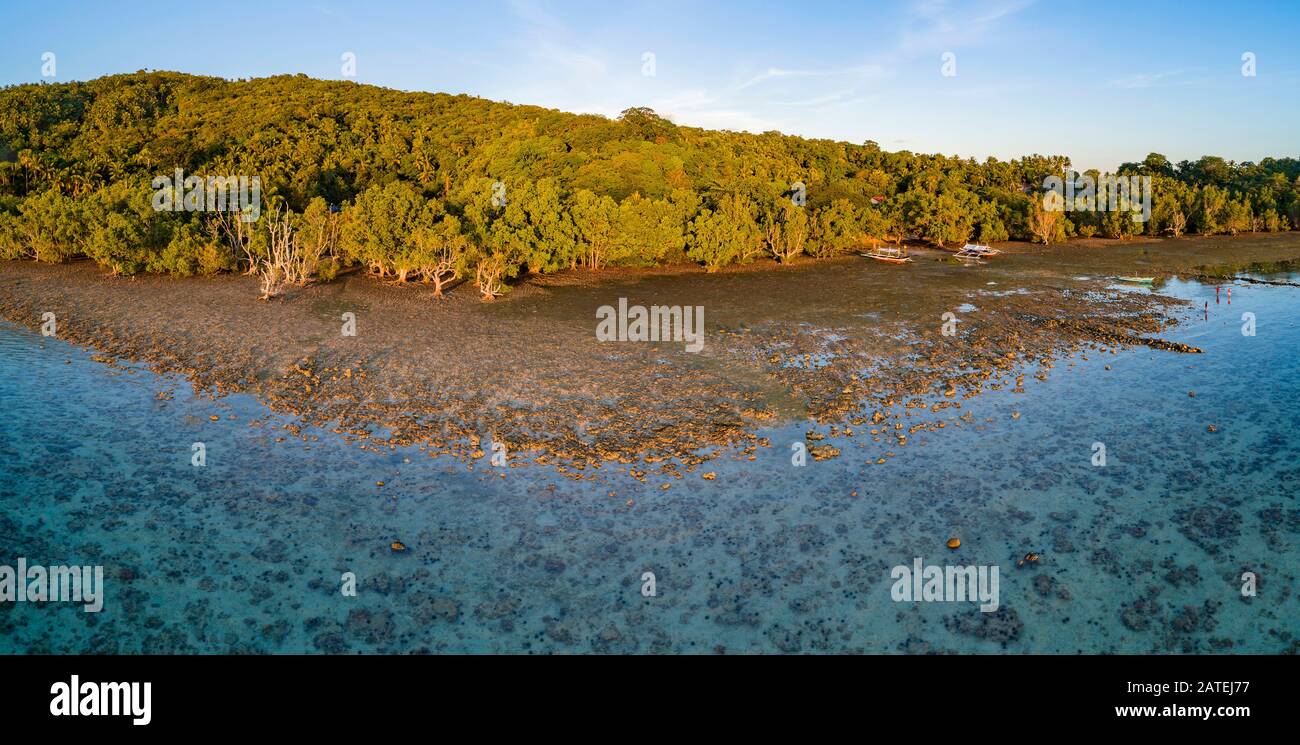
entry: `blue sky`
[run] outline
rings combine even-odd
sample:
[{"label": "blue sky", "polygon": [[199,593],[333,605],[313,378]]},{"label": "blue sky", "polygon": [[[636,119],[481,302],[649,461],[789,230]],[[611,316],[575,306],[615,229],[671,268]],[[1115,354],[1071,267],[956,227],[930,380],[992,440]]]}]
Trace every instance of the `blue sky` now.
[{"label": "blue sky", "polygon": [[[1111,168],[1155,150],[1177,161],[1211,153],[1240,161],[1300,153],[1300,2],[1061,2],[1057,0],[921,0],[902,3],[714,1],[548,2],[537,0],[401,3],[368,2],[46,3],[5,1],[0,29],[0,84],[40,81],[43,52],[55,52],[57,82],[141,69],[166,69],[234,78],[298,72],[321,78],[341,77],[341,54],[356,54],[356,81],[410,90],[443,91],[613,116],[628,106],[649,106],[680,123],[715,128],[782,132],[852,141],[876,140],[884,149],[1004,158],[1031,153],[1071,155],[1076,167]],[[1255,54],[1256,76],[1242,75],[1242,55]],[[955,76],[942,75],[946,53],[955,61]],[[647,75],[646,53],[653,54],[653,75]]]}]

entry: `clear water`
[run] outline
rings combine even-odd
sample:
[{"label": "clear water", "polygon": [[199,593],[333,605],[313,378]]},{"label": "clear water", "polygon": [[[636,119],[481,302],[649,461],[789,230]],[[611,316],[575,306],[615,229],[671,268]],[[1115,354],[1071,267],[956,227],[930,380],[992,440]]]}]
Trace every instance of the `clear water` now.
[{"label": "clear water", "polygon": [[[870,438],[830,439],[842,456],[794,468],[789,447],[811,427],[805,423],[774,429],[754,460],[729,454],[678,480],[651,475],[644,484],[608,468],[595,480],[575,481],[538,466],[504,470],[431,458],[416,448],[381,456],[347,445],[327,430],[304,430],[302,441],[252,397],[198,398],[182,379],[94,361],[82,349],[0,325],[0,564],[100,564],[106,573],[106,607],[96,615],[64,603],[0,603],[0,653],[326,652],[1086,652],[1284,652],[1300,645],[1300,502],[1300,289],[1235,284],[1232,305],[1216,305],[1213,287],[1174,282],[1161,291],[1195,300],[1197,311],[1166,336],[1204,348],[1202,356],[1136,349],[1067,360],[1020,394],[993,391],[940,414],[944,431],[916,434],[882,466],[874,462],[891,448]],[[986,615],[964,602],[900,603],[892,601],[890,569],[920,556],[927,563],[998,565],[1001,611]],[[1242,572],[1258,576],[1257,595],[1242,597]],[[358,578],[355,598],[339,593],[345,571]],[[191,466],[193,442],[205,443],[207,466]],[[1240,315],[1256,314],[1256,336],[1242,336]],[[642,574],[655,573],[657,595],[642,596]],[[1092,466],[1096,442],[1106,445],[1107,465]],[[1028,551],[1042,558],[1017,568]]]}]

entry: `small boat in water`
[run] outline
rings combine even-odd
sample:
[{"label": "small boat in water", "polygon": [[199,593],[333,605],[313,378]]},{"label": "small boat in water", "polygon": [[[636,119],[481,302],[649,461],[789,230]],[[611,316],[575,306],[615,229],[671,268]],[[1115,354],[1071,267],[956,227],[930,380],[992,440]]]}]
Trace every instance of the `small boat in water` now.
[{"label": "small boat in water", "polygon": [[981,257],[990,257],[999,255],[1002,251],[984,245],[967,243],[963,247],[957,254],[970,254]]},{"label": "small boat in water", "polygon": [[982,247],[975,247],[968,243],[964,248],[952,255],[954,259],[963,263],[976,265],[986,263],[985,258],[991,254],[982,252],[977,249]]},{"label": "small boat in water", "polygon": [[907,256],[905,250],[900,247],[878,247],[869,252],[864,253],[860,253],[861,256],[891,263],[901,264],[911,262],[911,258]]},{"label": "small boat in water", "polygon": [[1118,276],[1114,278],[1119,281],[1131,283],[1144,284],[1151,284],[1155,281],[1155,277]]}]

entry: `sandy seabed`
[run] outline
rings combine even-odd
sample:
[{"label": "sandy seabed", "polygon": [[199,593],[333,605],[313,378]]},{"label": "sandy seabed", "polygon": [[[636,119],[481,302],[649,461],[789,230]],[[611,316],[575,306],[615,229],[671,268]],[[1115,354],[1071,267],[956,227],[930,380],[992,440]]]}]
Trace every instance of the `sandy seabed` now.
[{"label": "sandy seabed", "polygon": [[[1296,287],[1221,281],[1215,276],[1272,273],[1300,255],[1300,235],[1012,246],[987,266],[959,267],[926,250],[903,268],[856,259],[733,268],[713,275],[682,267],[531,278],[502,300],[484,305],[463,291],[437,301],[424,286],[394,287],[357,274],[265,304],[251,278],[109,278],[92,265],[0,264],[0,315],[31,330],[54,311],[60,340],[0,327],[0,392],[9,420],[0,439],[0,560],[104,565],[108,588],[103,614],[55,604],[0,604],[0,652],[820,652],[1273,653],[1298,651],[1300,540]],[[695,355],[674,343],[597,343],[595,309],[624,297],[632,304],[700,304],[706,311],[706,347]],[[913,562],[1001,567],[1000,609],[984,614],[970,604],[893,602],[890,571]],[[509,467],[490,466],[490,439],[508,444]],[[1156,276],[1153,288],[1116,284],[1113,275]],[[191,467],[193,441],[207,443],[207,466]],[[1239,333],[1245,311],[1258,315],[1258,336]],[[339,594],[342,573],[356,574],[357,597]],[[1241,594],[1243,572],[1258,575],[1258,596]],[[340,334],[345,312],[357,315],[357,337]],[[658,595],[641,594],[644,572],[656,574]],[[1098,441],[1108,448],[1105,468],[1093,464]],[[953,336],[942,334],[945,312],[957,320]],[[791,462],[796,447],[807,448],[806,467]]]}]

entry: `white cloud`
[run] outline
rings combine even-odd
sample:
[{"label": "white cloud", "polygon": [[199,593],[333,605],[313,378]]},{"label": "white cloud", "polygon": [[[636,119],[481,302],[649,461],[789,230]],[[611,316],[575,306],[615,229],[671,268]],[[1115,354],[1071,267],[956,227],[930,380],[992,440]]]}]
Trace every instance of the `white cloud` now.
[{"label": "white cloud", "polygon": [[[911,6],[891,45],[887,36],[843,63],[832,62],[822,67],[783,64],[775,57],[770,66],[741,68],[732,77],[725,74],[676,80],[669,74],[647,79],[640,74],[639,55],[630,55],[626,64],[613,59],[586,37],[577,37],[567,25],[534,0],[511,0],[516,36],[510,43],[521,51],[518,60],[511,60],[504,73],[518,81],[509,98],[568,110],[614,117],[629,106],[646,105],[672,121],[689,126],[755,132],[774,130],[819,136],[846,136],[833,122],[855,122],[853,129],[880,122],[881,107],[891,108],[887,83],[894,75],[907,75],[917,56],[938,53],[989,40],[1007,17],[1030,5],[1033,0],[988,0],[960,5],[942,0],[921,0]],[[972,97],[989,93],[989,87],[974,87],[945,91],[943,95]]]},{"label": "white cloud", "polygon": [[811,98],[789,101],[782,101],[776,100],[768,102],[770,105],[797,108],[820,108],[848,100],[853,96],[853,90],[839,90]]},{"label": "white cloud", "polygon": [[1134,74],[1108,81],[1104,87],[1123,89],[1142,89],[1156,86],[1181,74],[1181,71],[1165,71],[1163,72]]},{"label": "white cloud", "polygon": [[710,129],[724,129],[757,133],[781,129],[780,125],[773,121],[743,110],[710,109],[706,110],[685,111],[674,113],[671,118],[675,123]]},{"label": "white cloud", "polygon": [[776,68],[771,68],[750,78],[735,87],[736,91],[744,90],[756,85],[773,80],[796,78],[827,77],[838,77],[847,76],[874,79],[884,76],[884,70],[880,65],[872,64],[867,64],[847,68],[818,70],[796,70]]},{"label": "white cloud", "polygon": [[1035,0],[1002,0],[990,3],[981,3],[955,8],[943,0],[923,0],[910,7],[910,27],[903,33],[896,46],[896,53],[906,58],[935,54],[983,42],[990,36],[1000,21],[1032,5]]},{"label": "white cloud", "polygon": [[525,56],[529,58],[529,75],[556,73],[589,85],[603,81],[607,76],[607,65],[599,55],[570,41],[572,34],[566,26],[544,10],[534,0],[512,0],[511,6],[517,18],[526,26],[526,36],[518,45]]}]

